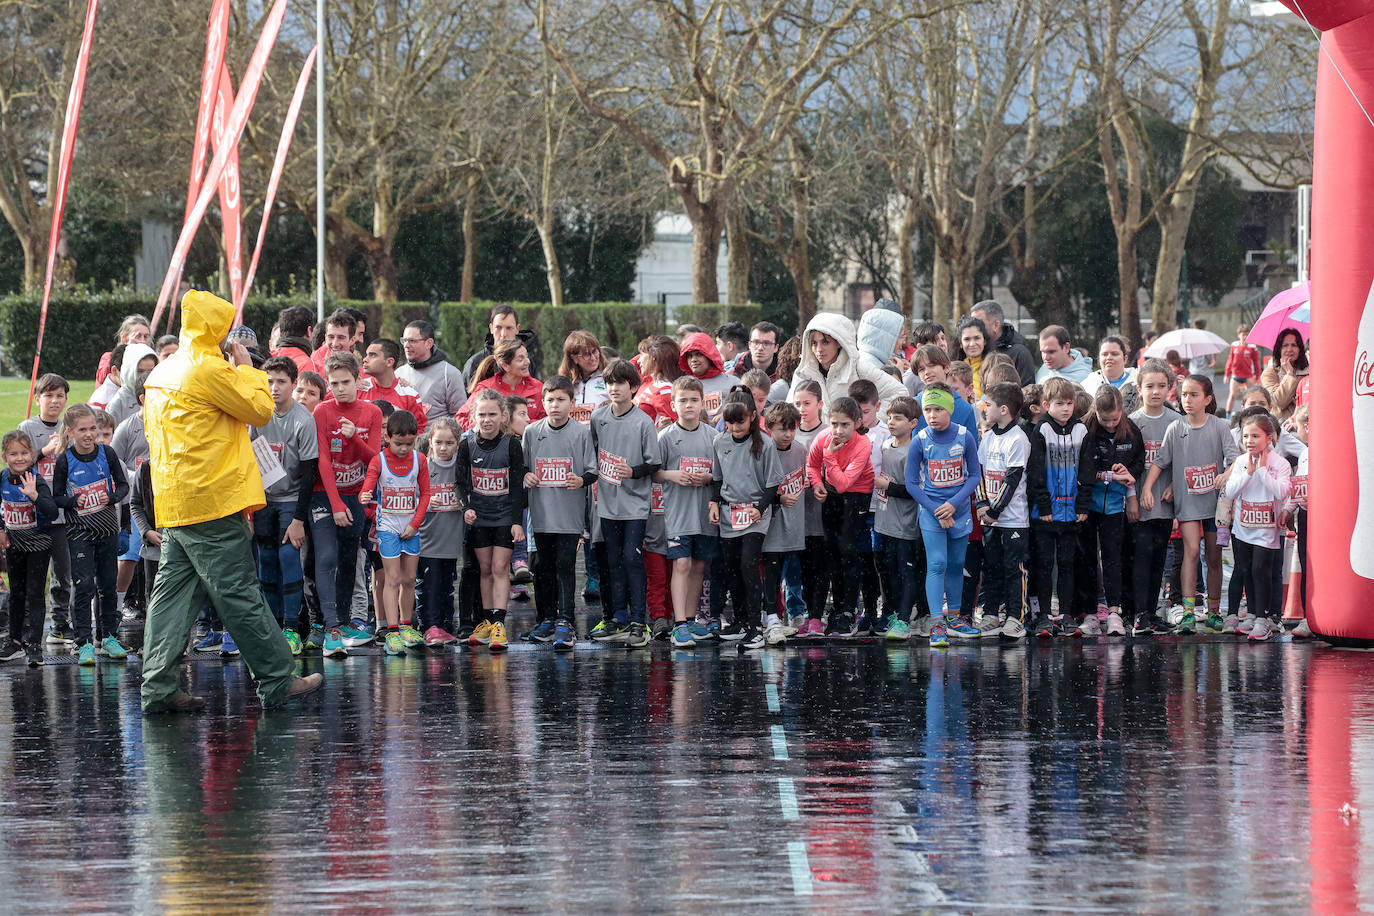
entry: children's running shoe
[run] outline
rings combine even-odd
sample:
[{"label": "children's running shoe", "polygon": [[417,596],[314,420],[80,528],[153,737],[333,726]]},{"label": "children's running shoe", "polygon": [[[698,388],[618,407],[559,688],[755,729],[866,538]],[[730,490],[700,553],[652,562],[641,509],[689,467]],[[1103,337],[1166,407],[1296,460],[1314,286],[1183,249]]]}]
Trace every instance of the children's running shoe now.
[{"label": "children's running shoe", "polygon": [[823,623],[819,618],[815,619],[808,618],[802,622],[797,631],[796,637],[800,639],[811,639],[823,635],[824,629]]},{"label": "children's running shoe", "polygon": [[103,655],[112,660],[121,661],[127,659],[128,653],[116,637],[112,636],[107,636],[101,643],[99,650],[99,654]]},{"label": "children's running shoe", "polygon": [[830,627],[826,630],[824,636],[838,638],[848,637],[855,629],[855,618],[853,612],[840,612],[832,614]]},{"label": "children's running shoe", "polygon": [[1015,616],[1008,616],[1000,631],[1000,635],[1004,638],[1016,640],[1024,639],[1027,635],[1027,631],[1021,620]]},{"label": "children's running shoe", "polygon": [[618,625],[614,619],[603,618],[594,625],[588,632],[588,637],[594,641],[603,641],[618,631]]},{"label": "children's running shoe", "polygon": [[329,628],[325,633],[322,648],[324,657],[331,658],[342,658],[347,656],[347,649],[343,641],[340,628]]},{"label": "children's running shoe", "polygon": [[31,668],[40,667],[44,665],[44,658],[40,646],[30,646],[26,648],[26,657],[27,665]]},{"label": "children's running shoe", "polygon": [[467,641],[469,646],[485,646],[489,644],[491,640],[493,628],[493,622],[484,620],[477,625],[469,636]]},{"label": "children's running shoe", "polygon": [[628,638],[631,624],[627,621],[623,621],[618,619],[613,619],[608,622],[600,641],[612,643],[624,643]]},{"label": "children's running shoe", "polygon": [[599,580],[593,579],[589,579],[584,590],[583,595],[584,599],[589,603],[599,603],[600,599]]},{"label": "children's running shoe", "polygon": [[712,641],[711,633],[707,625],[700,621],[694,619],[687,622],[688,631],[695,642],[699,645],[703,645]]},{"label": "children's running shoe", "polygon": [[763,637],[766,645],[773,646],[785,644],[786,640],[786,627],[780,623],[767,625],[763,633]]},{"label": "children's running shoe", "polygon": [[238,656],[240,652],[230,633],[225,630],[220,646],[219,654],[223,657],[229,657]]},{"label": "children's running shoe", "polygon": [[1035,622],[1032,629],[1035,635],[1039,638],[1054,638],[1059,635],[1057,623],[1050,617],[1041,615]]},{"label": "children's running shoe", "polygon": [[905,621],[900,619],[897,615],[893,614],[887,618],[887,624],[885,634],[885,639],[893,641],[904,641],[909,639],[911,631],[910,625]]},{"label": "children's running shoe", "polygon": [[527,602],[533,599],[529,587],[522,585],[511,585],[509,594],[511,599],[523,602]]},{"label": "children's running shoe", "polygon": [[[375,624],[369,621],[359,618],[353,618],[349,624],[343,626],[341,629],[346,630],[350,627],[355,630],[368,634],[374,637],[377,635],[377,628]],[[344,637],[347,638],[346,632]]]},{"label": "children's running shoe", "polygon": [[542,643],[548,643],[553,641],[554,637],[555,621],[551,619],[546,619],[538,623],[533,629],[528,632],[526,641]]},{"label": "children's running shoe", "polygon": [[922,638],[928,638],[935,623],[931,615],[924,614],[919,616],[913,621],[915,634]]},{"label": "children's running shoe", "polygon": [[576,641],[574,629],[570,621],[561,618],[555,622],[554,631],[553,647],[555,652],[568,652],[574,649]]},{"label": "children's running shoe", "polygon": [[518,584],[526,584],[533,581],[533,576],[526,561],[522,560],[517,560],[512,563],[512,571],[510,577],[510,582]]},{"label": "children's running shoe", "polygon": [[53,625],[46,635],[45,642],[50,645],[67,646],[74,645],[74,640],[71,630],[65,626]]},{"label": "children's running shoe", "polygon": [[982,631],[971,623],[966,617],[955,617],[945,616],[945,630],[949,637],[964,640],[975,640],[981,637]]},{"label": "children's running shoe", "polygon": [[375,641],[375,634],[357,626],[357,620],[350,624],[344,625],[339,628],[344,645],[349,648],[367,647]]},{"label": "children's running shoe", "polygon": [[718,636],[721,641],[728,642],[736,642],[744,638],[746,634],[747,628],[737,619],[731,621],[726,625],[718,630]]},{"label": "children's running shoe", "polygon": [[790,637],[799,634],[809,618],[804,615],[801,615],[790,618],[784,629],[790,631],[785,634]]},{"label": "children's running shoe", "polygon": [[95,665],[95,648],[93,643],[88,642],[81,645],[78,650],[78,665],[85,667],[90,667]]},{"label": "children's running shoe", "polygon": [[671,639],[671,643],[674,648],[692,648],[697,645],[696,641],[692,633],[690,624],[686,622],[676,624],[672,632]]},{"label": "children's running shoe", "polygon": [[314,650],[324,648],[326,629],[320,624],[312,624],[304,646],[305,650]]},{"label": "children's running shoe", "polygon": [[1139,614],[1136,618],[1131,627],[1131,635],[1134,637],[1145,637],[1155,635],[1155,627],[1148,614]]},{"label": "children's running shoe", "polygon": [[766,644],[763,633],[756,627],[749,627],[745,632],[738,644],[739,651],[762,649]]},{"label": "children's running shoe", "polygon": [[284,637],[287,642],[293,657],[298,656],[302,653],[303,647],[302,641],[295,627],[284,627],[282,631]]},{"label": "children's running shoe", "polygon": [[503,652],[507,650],[508,646],[508,639],[506,629],[503,622],[496,622],[491,625],[490,637],[488,644],[489,650],[493,652]]},{"label": "children's running shoe", "polygon": [[199,641],[194,644],[193,650],[199,652],[218,652],[224,637],[224,634],[218,631],[211,631]]},{"label": "children's running shoe", "polygon": [[1230,614],[1225,617],[1221,631],[1224,634],[1232,634],[1236,633],[1239,622],[1239,616],[1234,614]]},{"label": "children's running shoe", "polygon": [[405,655],[405,644],[399,632],[395,631],[389,631],[385,633],[384,642],[384,651],[387,656],[398,656]]},{"label": "children's running shoe", "polygon": [[7,637],[0,644],[0,662],[5,662],[18,659],[24,657],[25,653],[24,647],[18,643]]},{"label": "children's running shoe", "polygon": [[1002,629],[1003,622],[998,615],[985,613],[981,615],[976,624],[981,633],[985,636],[996,634]]},{"label": "children's running shoe", "polygon": [[426,646],[433,647],[439,647],[446,646],[455,642],[457,638],[440,627],[436,626],[432,626],[424,632],[424,641]]},{"label": "children's running shoe", "polygon": [[458,628],[455,632],[455,640],[459,643],[467,643],[475,630],[474,626],[467,624],[460,623]]},{"label": "children's running shoe", "polygon": [[399,625],[399,631],[402,641],[406,648],[414,648],[425,644],[424,636],[411,624],[403,623]]},{"label": "children's running shoe", "polygon": [[1274,634],[1276,629],[1274,623],[1270,619],[1262,617],[1257,617],[1253,626],[1248,635],[1249,641],[1268,641]]},{"label": "children's running shoe", "polygon": [[1119,612],[1111,612],[1108,616],[1105,629],[1106,635],[1124,637],[1126,634],[1126,626]]},{"label": "children's running shoe", "polygon": [[881,637],[885,636],[891,619],[891,615],[887,616],[879,616],[875,618],[872,627],[872,633],[874,636]]},{"label": "children's running shoe", "polygon": [[1236,626],[1236,634],[1248,634],[1252,629],[1257,618],[1253,615],[1247,615],[1240,618]]},{"label": "children's running shoe", "polygon": [[858,617],[853,628],[847,635],[855,637],[865,637],[873,635],[873,626],[871,621],[867,615],[863,614]]},{"label": "children's running shoe", "polygon": [[[721,640],[722,636],[722,626],[720,618],[712,618],[704,623],[707,632],[704,638],[709,641],[717,642]],[[701,641],[700,637],[697,641]]]},{"label": "children's running shoe", "polygon": [[1194,613],[1186,610],[1184,614],[1180,619],[1174,631],[1180,635],[1193,635],[1196,631],[1196,621]]},{"label": "children's running shoe", "polygon": [[1296,640],[1303,639],[1310,639],[1314,638],[1314,634],[1309,625],[1306,618],[1302,618],[1291,632],[1292,638]]},{"label": "children's running shoe", "polygon": [[1096,637],[1101,635],[1101,629],[1100,624],[1095,614],[1089,614],[1076,624],[1071,634],[1072,636],[1081,638],[1086,637]]},{"label": "children's running shoe", "polygon": [[947,648],[949,644],[948,638],[944,624],[933,624],[930,631],[929,637],[929,641],[931,648]]},{"label": "children's running shoe", "polygon": [[650,643],[652,638],[648,629],[643,622],[633,622],[624,630],[621,640],[625,645],[627,649],[639,649],[647,647]]},{"label": "children's running shoe", "polygon": [[1205,632],[1211,634],[1217,634],[1225,632],[1225,621],[1218,612],[1211,612],[1206,617],[1203,624]]},{"label": "children's running shoe", "polygon": [[651,630],[651,635],[654,640],[664,640],[668,639],[672,629],[671,625],[666,617],[657,617],[652,621]]}]

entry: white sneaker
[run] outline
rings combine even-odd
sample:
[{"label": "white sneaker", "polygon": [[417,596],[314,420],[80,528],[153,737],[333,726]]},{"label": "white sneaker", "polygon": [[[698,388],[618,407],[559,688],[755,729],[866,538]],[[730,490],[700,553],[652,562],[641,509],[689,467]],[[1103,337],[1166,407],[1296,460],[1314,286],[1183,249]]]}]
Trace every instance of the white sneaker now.
[{"label": "white sneaker", "polygon": [[1314,634],[1305,618],[1303,618],[1293,630],[1291,634],[1294,639],[1310,639],[1314,638]]},{"label": "white sneaker", "polygon": [[786,637],[795,636],[807,619],[805,615],[794,617],[782,628]]},{"label": "white sneaker", "polygon": [[1124,637],[1127,633],[1121,615],[1117,612],[1112,612],[1108,614],[1106,625],[1106,634],[1109,636],[1119,636]]},{"label": "white sneaker", "polygon": [[1257,618],[1254,625],[1249,634],[1248,638],[1253,641],[1267,641],[1273,635],[1275,628],[1273,622],[1266,618]]},{"label": "white sneaker", "polygon": [[933,618],[929,615],[922,615],[917,618],[913,627],[915,634],[922,638],[929,638],[933,624]]},{"label": "white sneaker", "polygon": [[1252,615],[1248,615],[1239,619],[1234,632],[1240,634],[1246,634],[1250,633],[1256,622],[1256,618]]},{"label": "white sneaker", "polygon": [[1017,640],[1024,639],[1028,633],[1020,619],[1010,615],[1003,624],[1001,630],[1001,635],[1006,638]]},{"label": "white sneaker", "polygon": [[1003,621],[996,615],[985,614],[981,616],[976,624],[982,633],[987,634],[1000,631],[1003,625]]},{"label": "white sneaker", "polygon": [[1168,623],[1171,627],[1176,627],[1181,621],[1185,614],[1185,608],[1180,604],[1173,606],[1169,609],[1165,618]]},{"label": "white sneaker", "polygon": [[1083,619],[1076,627],[1076,635],[1083,637],[1096,637],[1101,635],[1101,629],[1100,624],[1095,614],[1088,614]]},{"label": "white sneaker", "polygon": [[772,646],[785,643],[786,639],[786,628],[781,623],[768,625],[764,631],[764,640],[767,645]]},{"label": "white sneaker", "polygon": [[1240,618],[1234,614],[1230,614],[1225,618],[1221,632],[1224,634],[1233,634],[1237,632],[1240,621]]}]

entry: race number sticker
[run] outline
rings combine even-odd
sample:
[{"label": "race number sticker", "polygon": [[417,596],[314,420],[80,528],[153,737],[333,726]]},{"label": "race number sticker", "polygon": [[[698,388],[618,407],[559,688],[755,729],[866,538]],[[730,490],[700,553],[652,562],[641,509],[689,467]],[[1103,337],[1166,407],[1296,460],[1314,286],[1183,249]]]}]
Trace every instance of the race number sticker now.
[{"label": "race number sticker", "polygon": [[729,503],[730,527],[734,530],[743,530],[748,528],[754,523],[749,510],[754,506],[750,503]]},{"label": "race number sticker", "polygon": [[874,493],[876,511],[886,511],[888,500],[888,496],[886,490],[880,490],[875,488]]},{"label": "race number sticker", "polygon": [[432,484],[429,511],[448,512],[457,511],[459,507],[459,499],[455,484],[451,482]]},{"label": "race number sticker", "polygon": [[1290,478],[1291,488],[1291,496],[1294,501],[1300,505],[1306,507],[1308,495],[1308,479],[1306,475],[1301,476],[1293,476]]},{"label": "race number sticker", "polygon": [[591,416],[593,409],[590,405],[577,405],[571,409],[570,414],[571,419],[585,426],[589,425]]},{"label": "race number sticker", "polygon": [[535,464],[536,474],[539,487],[565,487],[571,474],[572,466],[572,457],[553,457],[551,458],[537,458]]},{"label": "race number sticker", "polygon": [[703,401],[704,410],[708,413],[713,413],[720,408],[722,401],[722,392],[714,392],[705,395]]},{"label": "race number sticker", "polygon": [[16,502],[4,501],[3,506],[4,525],[7,530],[15,531],[33,529],[37,526],[35,506],[30,502]]},{"label": "race number sticker", "polygon": [[713,468],[712,459],[707,457],[681,457],[679,467],[680,471],[691,472],[695,478],[710,479]]},{"label": "race number sticker", "polygon": [[1245,527],[1253,529],[1262,529],[1275,527],[1275,518],[1272,502],[1252,502],[1241,499],[1240,506],[1240,523]]},{"label": "race number sticker", "polygon": [[794,496],[799,498],[802,494],[804,489],[804,468],[799,468],[786,475],[779,491],[781,496]]},{"label": "race number sticker", "polygon": [[43,455],[39,458],[36,469],[40,476],[51,486],[56,461],[56,457]]},{"label": "race number sticker", "polygon": [[985,490],[987,498],[990,502],[995,504],[1000,498],[1004,488],[1005,482],[1005,471],[984,470]]},{"label": "race number sticker", "polygon": [[344,464],[338,464],[334,466],[336,486],[340,488],[356,487],[361,485],[365,476],[365,470],[362,462],[353,462]]},{"label": "race number sticker", "polygon": [[416,489],[411,487],[381,487],[381,511],[388,514],[399,514],[410,515],[414,513],[418,502]]},{"label": "race number sticker", "polygon": [[509,468],[491,469],[484,469],[474,468],[472,471],[473,489],[475,493],[485,496],[504,496],[509,494]]},{"label": "race number sticker", "polygon": [[108,503],[109,497],[107,484],[103,479],[78,487],[74,488],[73,495],[76,501],[78,517],[91,515],[99,511]]},{"label": "race number sticker", "polygon": [[1185,467],[1185,478],[1186,486],[1188,494],[1204,494],[1214,490],[1217,473],[1217,467],[1216,462],[1201,466]]},{"label": "race number sticker", "polygon": [[1162,445],[1162,440],[1145,440],[1144,445],[1145,455],[1146,468],[1154,462],[1159,450]]},{"label": "race number sticker", "polygon": [[598,454],[598,469],[599,479],[610,485],[620,486],[625,474],[622,468],[623,459],[619,456],[602,449]]},{"label": "race number sticker", "polygon": [[664,515],[664,510],[663,488],[661,484],[655,482],[651,487],[651,515]]},{"label": "race number sticker", "polygon": [[941,459],[933,459],[928,462],[928,477],[931,485],[937,487],[960,486],[964,481],[964,462],[962,458],[945,458]]}]

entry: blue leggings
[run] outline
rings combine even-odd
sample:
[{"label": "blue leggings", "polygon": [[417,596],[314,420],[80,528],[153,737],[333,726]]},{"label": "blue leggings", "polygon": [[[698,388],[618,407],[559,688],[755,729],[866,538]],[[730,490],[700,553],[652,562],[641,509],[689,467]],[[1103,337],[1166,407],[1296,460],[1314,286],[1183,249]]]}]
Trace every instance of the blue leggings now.
[{"label": "blue leggings", "polygon": [[959,615],[963,586],[963,578],[965,558],[968,542],[968,534],[955,536],[945,529],[930,530],[923,527],[921,532],[926,554],[926,573],[925,588],[932,615],[938,617],[942,607],[947,601],[949,617]]}]

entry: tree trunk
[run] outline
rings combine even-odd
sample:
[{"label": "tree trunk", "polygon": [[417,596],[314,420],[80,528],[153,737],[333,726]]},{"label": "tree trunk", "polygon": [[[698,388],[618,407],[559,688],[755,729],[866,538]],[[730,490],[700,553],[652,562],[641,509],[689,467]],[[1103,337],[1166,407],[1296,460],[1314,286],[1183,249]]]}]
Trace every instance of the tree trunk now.
[{"label": "tree trunk", "polygon": [[714,207],[701,206],[696,208],[696,214],[691,220],[693,228],[692,265],[692,290],[693,302],[699,304],[715,303],[720,301],[717,262],[721,240],[722,220]]},{"label": "tree trunk", "polygon": [[813,280],[809,260],[809,228],[810,208],[807,170],[802,146],[793,138],[788,145],[791,163],[791,175],[790,188],[792,208],[792,224],[788,263],[789,271],[795,286],[799,326],[805,327],[814,315],[817,307]]},{"label": "tree trunk", "polygon": [[950,266],[948,260],[940,251],[940,247],[937,243],[933,261],[932,274],[931,307],[931,320],[943,324],[947,324],[948,320],[950,288]]},{"label": "tree trunk", "polygon": [[1178,321],[1179,291],[1183,256],[1195,198],[1195,194],[1189,192],[1179,204],[1161,207],[1156,219],[1160,227],[1160,244],[1152,290],[1152,330],[1161,331],[1175,327]]},{"label": "tree trunk", "polygon": [[732,305],[744,305],[748,304],[749,276],[751,268],[751,259],[744,215],[741,208],[731,205],[728,210],[726,218],[727,253],[727,287],[725,303]]},{"label": "tree trunk", "polygon": [[948,337],[953,338],[953,328],[961,316],[967,313],[974,303],[973,295],[974,279],[974,252],[965,246],[950,263],[953,287],[951,306],[946,327]]},{"label": "tree trunk", "polygon": [[560,264],[554,244],[552,218],[537,221],[536,230],[539,237],[546,266],[546,275],[551,304],[555,307],[561,307],[564,303]]},{"label": "tree trunk", "polygon": [[478,184],[474,181],[463,202],[462,211],[461,231],[463,242],[463,254],[459,301],[468,302],[474,298],[475,280],[478,256],[478,245],[475,226],[477,202]]},{"label": "tree trunk", "polygon": [[1136,234],[1133,230],[1127,233],[1118,231],[1118,241],[1117,245],[1120,299],[1119,314],[1121,330],[1131,348],[1138,348],[1142,340],[1140,321],[1138,294],[1139,290],[1138,267],[1138,256],[1136,248]]},{"label": "tree trunk", "polygon": [[327,291],[336,298],[345,299],[349,298],[349,289],[347,271],[347,248],[337,231],[327,226],[325,252],[325,283]]},{"label": "tree trunk", "polygon": [[389,240],[374,238],[360,240],[360,248],[372,279],[374,300],[385,303],[397,301],[396,276],[396,267]]},{"label": "tree trunk", "polygon": [[31,223],[27,232],[19,232],[19,239],[24,257],[24,288],[29,291],[41,290],[45,268],[47,227],[40,227]]},{"label": "tree trunk", "polygon": [[918,202],[914,196],[907,196],[898,233],[899,277],[900,290],[899,296],[902,307],[909,320],[918,319],[915,302],[916,296],[916,277],[915,242],[918,225]]}]

